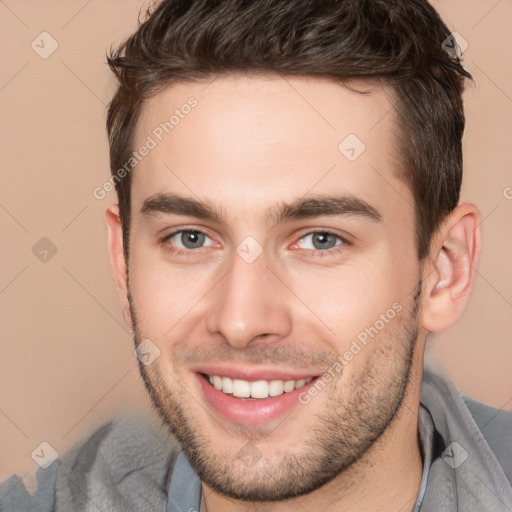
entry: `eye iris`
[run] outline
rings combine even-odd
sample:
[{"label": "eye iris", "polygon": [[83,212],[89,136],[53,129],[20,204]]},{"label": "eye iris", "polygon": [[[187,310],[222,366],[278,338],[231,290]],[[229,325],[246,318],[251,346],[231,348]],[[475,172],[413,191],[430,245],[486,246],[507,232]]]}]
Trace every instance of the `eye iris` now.
[{"label": "eye iris", "polygon": [[331,234],[325,233],[315,233],[312,238],[313,244],[316,249],[329,249],[335,247],[337,238],[336,236]]},{"label": "eye iris", "polygon": [[205,234],[195,231],[184,231],[181,236],[181,241],[184,247],[192,249],[201,247],[204,243],[205,239]]}]

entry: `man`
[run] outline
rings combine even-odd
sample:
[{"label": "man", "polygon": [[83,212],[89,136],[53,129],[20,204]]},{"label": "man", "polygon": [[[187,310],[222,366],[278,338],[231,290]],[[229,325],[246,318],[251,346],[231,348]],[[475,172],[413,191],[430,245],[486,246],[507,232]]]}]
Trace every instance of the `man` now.
[{"label": "man", "polygon": [[[148,426],[129,420],[106,424],[80,447],[39,475],[40,488],[32,500],[40,510],[280,511],[512,511],[512,421],[509,414],[463,398],[445,378],[423,364],[428,333],[445,330],[459,318],[469,298],[480,248],[479,213],[473,204],[458,201],[462,176],[463,80],[469,76],[455,55],[442,47],[451,34],[426,0],[318,1],[164,0],[108,61],[120,84],[107,112],[113,182],[120,202],[107,208],[110,257],[126,323],[132,328],[144,382],[157,410],[178,444],[152,432]],[[12,495],[3,502],[17,507],[26,497]]]}]

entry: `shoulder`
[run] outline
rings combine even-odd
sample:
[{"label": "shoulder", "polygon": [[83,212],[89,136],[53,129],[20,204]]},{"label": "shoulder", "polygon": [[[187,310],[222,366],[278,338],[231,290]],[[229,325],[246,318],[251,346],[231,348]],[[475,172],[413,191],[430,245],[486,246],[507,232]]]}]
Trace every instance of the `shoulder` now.
[{"label": "shoulder", "polygon": [[512,413],[507,411],[494,408],[469,398],[463,397],[453,384],[433,362],[427,358],[423,377],[421,401],[431,414],[436,429],[446,446],[455,441],[464,446],[467,451],[471,451],[471,464],[474,470],[482,474],[488,474],[493,481],[499,482],[499,485],[512,482]]},{"label": "shoulder", "polygon": [[470,413],[494,455],[499,462],[509,481],[512,483],[512,412],[492,407],[469,398],[465,397],[464,401]]},{"label": "shoulder", "polygon": [[41,468],[37,471],[37,490],[32,494],[28,493],[20,477],[13,476],[0,484],[0,511],[13,512],[23,510],[82,512],[96,510],[124,511],[139,510],[157,510],[165,507],[167,489],[175,459],[179,451],[178,445],[169,435],[164,428],[137,415],[127,414],[118,417],[100,426],[87,437],[68,450],[64,456],[45,469]]},{"label": "shoulder", "polygon": [[127,473],[136,470],[150,471],[154,467],[159,467],[167,461],[175,446],[173,440],[165,433],[164,429],[140,416],[133,414],[126,414],[117,417],[105,423],[99,427],[67,453],[62,465],[71,471],[89,472],[99,466],[108,466],[110,474],[121,480]]},{"label": "shoulder", "polygon": [[57,476],[56,487],[56,510],[93,510],[92,506],[110,510],[144,510],[159,509],[166,500],[166,486],[170,477],[169,472],[178,451],[177,445],[163,430],[140,416],[124,415],[101,426],[82,443],[68,453],[63,460]]},{"label": "shoulder", "polygon": [[0,512],[7,512],[33,511],[42,512],[54,512],[54,506],[55,482],[59,464],[58,462],[54,462],[46,468],[39,468],[36,474],[37,482],[37,488],[35,492],[31,494],[28,492],[23,482],[23,478],[17,475],[13,475],[4,481],[0,482]]}]

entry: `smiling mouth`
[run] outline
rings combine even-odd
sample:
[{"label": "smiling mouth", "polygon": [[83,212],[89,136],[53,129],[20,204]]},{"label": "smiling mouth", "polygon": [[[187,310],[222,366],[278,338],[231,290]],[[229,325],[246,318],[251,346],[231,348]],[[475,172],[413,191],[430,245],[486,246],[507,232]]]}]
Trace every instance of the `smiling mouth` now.
[{"label": "smiling mouth", "polygon": [[254,399],[266,399],[270,397],[276,397],[303,387],[312,381],[313,377],[303,379],[282,381],[284,380],[270,380],[249,381],[238,379],[234,379],[225,376],[211,375],[203,374],[204,378],[216,389],[227,395],[230,395],[237,398]]}]

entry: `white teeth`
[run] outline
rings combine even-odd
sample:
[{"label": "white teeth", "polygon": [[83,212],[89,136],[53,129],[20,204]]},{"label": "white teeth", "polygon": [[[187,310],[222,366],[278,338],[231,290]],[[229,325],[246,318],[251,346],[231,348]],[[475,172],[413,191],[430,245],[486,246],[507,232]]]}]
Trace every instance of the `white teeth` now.
[{"label": "white teeth", "polygon": [[231,378],[227,377],[223,377],[222,380],[222,387],[220,388],[224,393],[231,394],[233,393],[233,381]]},{"label": "white teeth", "polygon": [[218,376],[214,376],[213,379],[213,383],[214,387],[218,390],[221,390],[222,388],[222,378]]},{"label": "white teeth", "polygon": [[290,392],[294,390],[295,388],[295,382],[294,380],[290,380],[285,382],[284,383],[284,391],[286,392]]},{"label": "white teeth", "polygon": [[305,385],[306,381],[306,379],[299,379],[301,380],[297,380],[295,383],[294,389],[297,389]]},{"label": "white teeth", "polygon": [[269,382],[265,381],[258,381],[256,382],[252,382],[251,385],[251,397],[256,398],[267,398],[269,395]]},{"label": "white teeth", "polygon": [[234,378],[233,383],[232,392],[233,396],[241,398],[247,398],[251,396],[251,382],[235,379]]},{"label": "white teeth", "polygon": [[239,398],[246,398],[265,399],[269,397],[279,396],[286,392],[290,392],[301,387],[310,382],[313,378],[286,381],[278,380],[267,381],[263,380],[252,382],[236,379],[232,379],[228,377],[215,376],[208,376],[209,381],[216,389]]},{"label": "white teeth", "polygon": [[274,397],[274,396],[278,396],[284,393],[284,382],[281,380],[274,380],[269,382],[269,396]]}]

